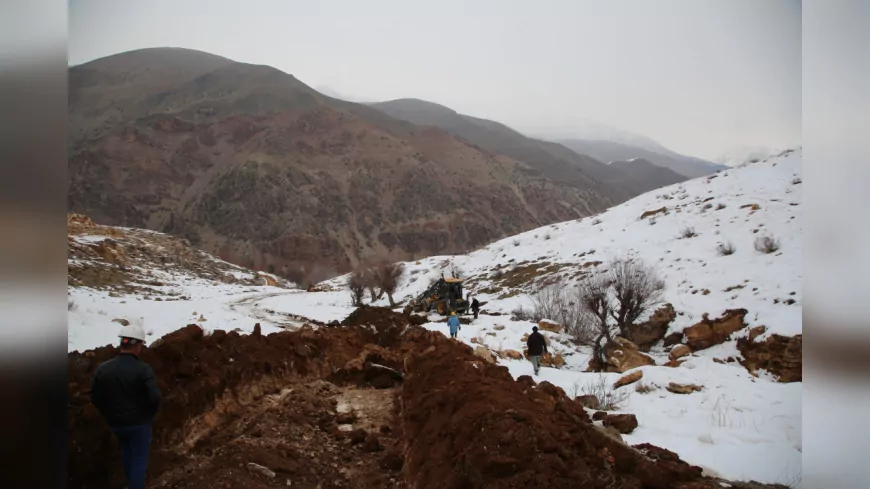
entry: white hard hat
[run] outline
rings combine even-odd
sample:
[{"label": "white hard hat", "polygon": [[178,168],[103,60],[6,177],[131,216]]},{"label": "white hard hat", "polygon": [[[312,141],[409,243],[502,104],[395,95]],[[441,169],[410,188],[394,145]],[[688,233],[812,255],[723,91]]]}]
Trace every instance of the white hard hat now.
[{"label": "white hard hat", "polygon": [[126,338],[135,339],[140,341],[144,341],[146,335],[142,325],[134,323],[122,328],[122,330],[117,336],[121,338]]}]

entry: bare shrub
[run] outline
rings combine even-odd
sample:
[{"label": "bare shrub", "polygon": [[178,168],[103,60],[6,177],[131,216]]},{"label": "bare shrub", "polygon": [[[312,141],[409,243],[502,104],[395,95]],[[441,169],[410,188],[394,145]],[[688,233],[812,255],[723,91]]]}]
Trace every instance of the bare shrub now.
[{"label": "bare shrub", "polygon": [[514,247],[518,247],[520,245],[520,241],[518,239],[514,239],[512,242],[512,243]]},{"label": "bare shrub", "polygon": [[642,394],[646,394],[654,391],[656,388],[654,385],[642,382],[636,382],[635,385],[635,392]]},{"label": "bare shrub", "polygon": [[544,240],[549,240],[551,239],[551,235],[548,233],[544,235]]},{"label": "bare shrub", "polygon": [[532,320],[533,315],[532,311],[527,309],[520,305],[511,311],[511,315],[514,319],[522,321],[527,321]]},{"label": "bare shrub", "polygon": [[736,250],[735,246],[730,242],[726,242],[722,243],[719,243],[717,247],[717,251],[720,255],[725,256],[732,255]]},{"label": "bare shrub", "polygon": [[626,403],[630,396],[630,390],[624,390],[613,389],[612,384],[608,382],[606,376],[599,374],[596,380],[583,385],[575,384],[573,392],[575,398],[579,395],[592,395],[597,399],[601,410],[618,410]]},{"label": "bare shrub", "polygon": [[396,304],[394,300],[393,295],[398,287],[405,272],[405,267],[403,263],[395,263],[383,262],[372,269],[374,284],[380,289],[382,293],[386,293],[391,307],[395,308]]},{"label": "bare shrub", "polygon": [[351,295],[352,304],[354,307],[358,307],[362,306],[362,302],[366,286],[364,279],[364,271],[359,269],[354,271],[347,276],[346,283]]},{"label": "bare shrub", "polygon": [[718,203],[715,209],[717,210],[721,210],[726,208],[726,205],[722,203]]},{"label": "bare shrub", "polygon": [[800,184],[802,183],[802,179],[800,178],[794,178],[791,183],[794,185]]},{"label": "bare shrub", "polygon": [[697,234],[694,229],[693,227],[686,227],[681,230],[680,235],[681,238],[691,238],[697,236]]},{"label": "bare shrub", "polygon": [[68,301],[68,311],[72,312],[78,309],[78,305],[76,304],[74,300],[70,299]]},{"label": "bare shrub", "polygon": [[613,261],[607,271],[585,277],[574,289],[562,282],[545,287],[532,295],[533,307],[531,313],[531,320],[550,319],[562,325],[575,342],[593,345],[593,356],[602,364],[604,360],[604,340],[611,342],[617,333],[629,339],[632,329],[639,318],[661,303],[664,284],[655,271],[637,260],[619,259]]},{"label": "bare shrub", "polygon": [[589,343],[594,336],[594,330],[584,319],[582,309],[578,307],[575,299],[572,295],[569,287],[563,283],[557,283],[543,288],[536,293],[532,295],[533,306],[530,319],[536,322],[546,319],[554,321],[562,326],[569,335],[578,343]]},{"label": "bare shrub", "polygon": [[603,222],[599,219],[595,219],[592,221],[592,225],[598,225],[602,223]]},{"label": "bare shrub", "polygon": [[754,246],[756,250],[767,254],[774,253],[780,249],[780,245],[778,240],[770,236],[761,236],[755,240],[755,244]]}]

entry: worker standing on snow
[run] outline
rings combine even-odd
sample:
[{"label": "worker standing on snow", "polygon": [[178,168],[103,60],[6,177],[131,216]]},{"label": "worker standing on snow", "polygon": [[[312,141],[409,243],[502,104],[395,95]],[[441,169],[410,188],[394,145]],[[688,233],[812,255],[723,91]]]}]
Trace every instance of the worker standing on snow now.
[{"label": "worker standing on snow", "polygon": [[123,466],[127,480],[128,489],[144,489],[152,432],[153,419],[158,409],[161,396],[153,369],[147,364],[139,360],[145,338],[145,334],[142,326],[133,324],[125,327],[121,335],[120,352],[115,358],[101,364],[95,372],[91,394],[91,401],[96,406],[119,441],[121,447]]},{"label": "worker standing on snow", "polygon": [[450,333],[450,337],[456,339],[458,332],[461,328],[459,319],[456,315],[455,310],[453,313],[452,311],[448,320],[448,324]]},{"label": "worker standing on snow", "polygon": [[538,375],[540,366],[540,356],[547,353],[547,347],[545,339],[538,331],[537,325],[532,328],[533,332],[529,336],[527,340],[528,355],[533,365],[535,375]]},{"label": "worker standing on snow", "polygon": [[472,300],[471,307],[474,316],[474,320],[478,318],[480,308],[480,304],[476,297]]}]

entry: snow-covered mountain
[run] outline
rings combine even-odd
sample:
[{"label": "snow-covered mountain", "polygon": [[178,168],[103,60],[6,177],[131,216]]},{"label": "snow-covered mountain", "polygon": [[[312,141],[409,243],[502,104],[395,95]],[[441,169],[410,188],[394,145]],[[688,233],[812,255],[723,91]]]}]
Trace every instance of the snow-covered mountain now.
[{"label": "snow-covered mountain", "polygon": [[[405,301],[418,295],[441,274],[458,268],[468,290],[484,303],[484,314],[460,330],[459,341],[494,352],[514,377],[533,373],[529,361],[507,357],[509,350],[521,352],[533,322],[512,317],[513,310],[532,307],[532,294],[554,284],[569,289],[585,275],[601,272],[616,258],[631,257],[653,267],[665,284],[664,298],[677,312],[666,333],[678,333],[731,310],[746,309],[745,325],[720,344],[692,352],[680,366],[669,366],[669,352],[660,343],[649,352],[656,364],[637,368],[644,375],[638,383],[612,391],[621,401],[618,410],[636,415],[640,426],[623,437],[629,444],[650,443],[677,452],[683,459],[723,478],[789,484],[799,481],[801,468],[801,382],[782,383],[763,371],[750,372],[735,359],[743,358],[736,341],[752,334],[756,341],[802,333],[802,214],[801,153],[798,149],[752,164],[654,190],[592,217],[551,225],[501,240],[466,255],[433,257],[407,263],[405,277],[394,298]],[[308,318],[324,322],[343,319],[353,310],[343,276],[324,282],[313,293],[245,282],[234,284],[195,278],[180,280],[160,274],[148,295],[71,283],[70,296],[76,307],[70,314],[70,349],[82,349],[111,343],[119,327],[112,318],[143,318],[147,327],[159,328],[155,336],[194,322],[207,329],[237,329],[246,333],[258,321],[265,332],[295,327]],[[624,374],[586,372],[592,350],[574,344],[566,334],[547,333],[551,351],[565,360],[561,368],[543,368],[536,380],[552,382],[570,394],[583,394],[597,385],[609,387]],[[680,395],[666,389],[671,382],[700,385],[701,391]],[[778,250],[768,253],[757,250],[754,243],[763,236],[778,242]],[[76,242],[110,239],[106,231],[90,231],[87,237],[71,237]],[[433,314],[425,327],[446,333],[442,319]],[[718,248],[729,243],[735,252],[723,255]]]},{"label": "snow-covered mountain", "polygon": [[754,161],[761,161],[778,154],[784,150],[778,148],[758,146],[746,146],[732,149],[724,153],[715,159],[717,163],[730,167],[736,167]]}]

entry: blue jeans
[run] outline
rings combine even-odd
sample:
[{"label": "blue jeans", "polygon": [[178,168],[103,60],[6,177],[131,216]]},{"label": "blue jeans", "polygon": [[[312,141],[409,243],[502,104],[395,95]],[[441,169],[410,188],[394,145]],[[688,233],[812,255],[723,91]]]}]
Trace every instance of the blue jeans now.
[{"label": "blue jeans", "polygon": [[540,368],[540,361],[541,357],[538,355],[534,355],[536,356],[530,356],[530,360],[533,366],[535,374],[537,374]]},{"label": "blue jeans", "polygon": [[150,423],[136,426],[111,428],[121,444],[123,466],[127,480],[128,489],[145,489],[145,484],[148,458],[152,434],[152,425]]}]

